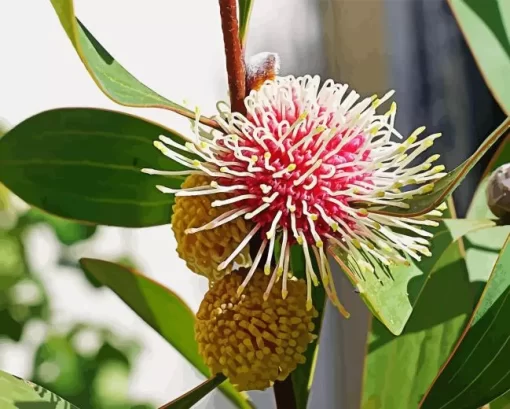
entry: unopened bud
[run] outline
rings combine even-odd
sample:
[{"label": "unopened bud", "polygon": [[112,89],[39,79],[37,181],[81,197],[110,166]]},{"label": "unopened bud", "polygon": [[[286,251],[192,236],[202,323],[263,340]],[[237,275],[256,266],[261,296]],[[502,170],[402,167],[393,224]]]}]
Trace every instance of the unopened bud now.
[{"label": "unopened bud", "polygon": [[246,86],[247,94],[252,90],[258,90],[266,80],[274,80],[279,71],[280,61],[279,57],[276,53],[263,52],[250,57],[246,62]]},{"label": "unopened bud", "polygon": [[493,214],[500,218],[510,222],[510,162],[501,166],[493,172],[489,179],[486,192],[488,205]]}]

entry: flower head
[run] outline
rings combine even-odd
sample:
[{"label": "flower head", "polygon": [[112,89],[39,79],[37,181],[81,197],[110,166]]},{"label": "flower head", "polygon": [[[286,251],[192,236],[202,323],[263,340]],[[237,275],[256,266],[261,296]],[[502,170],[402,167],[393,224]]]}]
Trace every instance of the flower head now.
[{"label": "flower head", "polygon": [[[209,223],[221,217],[226,218],[236,210],[232,206],[212,207],[211,203],[215,201],[226,200],[227,196],[223,192],[215,195],[183,196],[177,197],[173,206],[172,227],[176,238],[178,254],[192,271],[206,277],[212,282],[229,273],[234,266],[230,265],[220,271],[217,266],[235,250],[251,228],[251,222],[240,218],[213,228],[202,229]],[[209,185],[213,181],[208,175],[193,174],[188,176],[181,186],[184,189],[194,189]],[[251,263],[248,243],[241,251],[234,260],[239,266],[248,267]]]},{"label": "flower head", "polygon": [[[383,215],[372,211],[378,206],[388,205],[406,208],[405,200],[432,190],[434,180],[444,176],[444,166],[431,166],[440,156],[434,154],[420,164],[415,161],[441,135],[435,134],[419,140],[425,128],[419,128],[406,139],[394,128],[396,109],[394,102],[386,113],[379,113],[380,106],[393,95],[391,91],[379,99],[374,96],[360,100],[360,94],[328,79],[321,87],[319,77],[289,77],[267,81],[245,99],[247,114],[232,113],[226,105],[219,103],[217,119],[223,130],[207,132],[196,125],[196,139],[180,147],[164,136],[156,144],[167,156],[188,166],[191,173],[199,172],[214,179],[210,185],[201,189],[172,190],[159,185],[161,191],[183,196],[225,193],[230,199],[212,202],[212,206],[236,205],[227,218],[222,216],[202,227],[206,229],[240,217],[251,221],[254,225],[240,244],[217,268],[225,270],[254,235],[261,235],[262,243],[251,269],[239,289],[240,294],[261,263],[265,272],[276,278],[269,282],[268,295],[275,280],[282,278],[282,295],[286,298],[291,244],[297,243],[302,246],[306,260],[307,304],[311,309],[311,283],[317,285],[319,274],[330,297],[336,302],[325,250],[325,245],[336,245],[352,255],[361,269],[371,270],[363,255],[369,254],[379,262],[387,265],[408,262],[406,256],[419,260],[422,255],[429,255],[426,225],[438,225],[426,217],[412,218]],[[273,261],[275,240],[280,240],[282,250],[278,259]],[[197,159],[189,159],[171,148],[183,149],[196,155]],[[318,272],[313,267],[314,256],[318,266]],[[429,215],[441,215],[437,210]]]},{"label": "flower head", "polygon": [[240,390],[262,390],[270,386],[277,380],[283,380],[301,363],[305,362],[304,354],[309,343],[317,337],[313,334],[314,326],[312,319],[317,316],[317,311],[305,309],[306,283],[302,280],[289,280],[288,285],[292,295],[283,300],[275,285],[268,297],[263,297],[270,279],[260,271],[251,281],[239,298],[236,291],[244,279],[242,273],[234,272],[215,283],[205,296],[198,311],[195,330],[200,352],[213,374],[220,372],[229,377],[230,381]]}]

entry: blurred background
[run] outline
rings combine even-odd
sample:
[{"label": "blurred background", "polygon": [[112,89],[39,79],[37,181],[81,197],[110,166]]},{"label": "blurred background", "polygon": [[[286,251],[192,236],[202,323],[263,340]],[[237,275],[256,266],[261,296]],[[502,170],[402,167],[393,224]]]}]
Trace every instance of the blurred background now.
[{"label": "blurred background", "polygon": [[[203,379],[184,359],[115,296],[81,271],[76,261],[81,257],[96,257],[131,265],[175,291],[196,311],[207,286],[206,280],[189,272],[175,253],[175,242],[169,226],[133,230],[117,228],[81,226],[29,208],[0,185],[0,369],[41,384],[79,406],[93,409],[150,408],[166,403],[200,383]],[[365,96],[395,88],[398,107],[397,124],[403,135],[424,124],[430,132],[443,132],[435,147],[450,170],[469,156],[504,117],[482,80],[445,0],[256,0],[248,42],[248,55],[263,51],[279,52],[282,62],[282,74],[316,74],[350,84]],[[147,85],[171,100],[200,106],[203,113],[212,115],[216,101],[227,97],[225,65],[217,1],[206,0],[75,0],[77,15],[120,63]],[[169,112],[123,108],[109,101],[90,79],[60,25],[49,1],[19,0],[0,0],[0,32],[2,60],[0,67],[0,115],[13,125],[41,111],[64,106],[100,107],[125,111],[149,118],[185,133],[189,132],[188,122]],[[339,278],[339,291],[353,318],[343,321],[333,309],[327,310],[319,360],[310,407],[359,408],[361,373],[368,319],[367,310],[346,280]],[[458,214],[462,215],[488,158],[464,182],[455,195]],[[217,392],[198,403],[197,408],[231,408],[230,404]],[[251,395],[261,409],[275,406],[271,390]]]}]

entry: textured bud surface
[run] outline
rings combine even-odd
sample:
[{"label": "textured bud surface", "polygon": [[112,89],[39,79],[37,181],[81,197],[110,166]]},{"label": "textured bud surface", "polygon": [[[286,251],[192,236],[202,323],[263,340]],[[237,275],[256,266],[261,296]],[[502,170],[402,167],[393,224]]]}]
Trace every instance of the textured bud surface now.
[{"label": "textured bud surface", "polygon": [[199,308],[195,329],[200,352],[213,374],[221,372],[240,390],[263,390],[272,385],[275,380],[283,380],[300,364],[305,362],[304,354],[308,345],[316,337],[312,333],[314,329],[313,318],[317,316],[316,309],[306,310],[306,282],[302,280],[288,280],[289,295],[283,300],[281,296],[281,290],[274,286],[268,296],[263,296],[271,278],[258,269],[241,296],[237,296],[237,290],[245,277],[239,272],[235,272],[216,282],[206,295]]},{"label": "textured bud surface", "polygon": [[510,218],[510,164],[506,164],[501,166],[493,172],[489,179],[487,189],[487,196],[488,206],[495,215],[501,218]]},{"label": "textured bud surface", "polygon": [[[233,266],[229,265],[225,270],[218,271],[218,265],[224,261],[238,246],[252,227],[250,222],[240,218],[212,229],[191,233],[187,230],[202,226],[209,223],[229,211],[230,206],[213,207],[212,203],[216,200],[223,200],[228,198],[225,192],[213,195],[176,197],[175,203],[173,207],[172,226],[177,242],[177,251],[180,257],[185,260],[188,268],[198,274],[205,276],[211,281],[215,281],[231,271]],[[191,175],[186,178],[181,188],[190,188],[211,185],[211,178],[201,175]],[[251,259],[249,253],[249,244],[236,257],[235,262],[244,267],[251,265]]]}]

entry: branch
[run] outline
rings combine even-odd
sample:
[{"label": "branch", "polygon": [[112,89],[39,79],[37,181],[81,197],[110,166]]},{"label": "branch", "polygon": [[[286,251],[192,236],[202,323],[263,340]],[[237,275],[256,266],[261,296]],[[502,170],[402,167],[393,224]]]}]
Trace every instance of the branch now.
[{"label": "branch", "polygon": [[276,403],[277,409],[297,409],[292,380],[292,373],[283,381],[276,381],[273,386]]},{"label": "branch", "polygon": [[238,112],[242,114],[247,113],[244,104],[244,99],[246,95],[245,72],[245,68],[241,44],[239,37],[239,29],[237,17],[237,9],[236,0],[219,0],[221,21],[224,41],[227,71],[232,112]]}]

